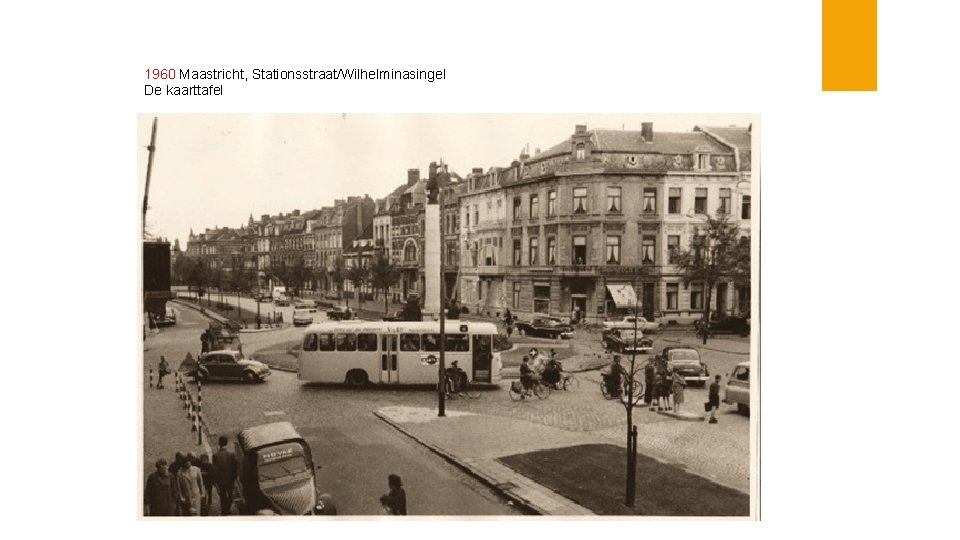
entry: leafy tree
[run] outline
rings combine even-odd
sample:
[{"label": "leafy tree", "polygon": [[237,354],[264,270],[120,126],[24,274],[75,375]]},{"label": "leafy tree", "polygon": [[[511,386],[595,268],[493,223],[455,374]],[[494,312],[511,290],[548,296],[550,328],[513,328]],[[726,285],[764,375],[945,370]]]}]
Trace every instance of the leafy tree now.
[{"label": "leafy tree", "polygon": [[356,293],[360,307],[362,308],[362,285],[367,282],[370,276],[370,270],[365,266],[360,265],[358,260],[358,264],[348,269],[346,277],[352,284]]},{"label": "leafy tree", "polygon": [[272,263],[270,267],[269,273],[272,280],[284,286],[288,286],[290,281],[290,270],[285,261],[283,259],[278,263]]},{"label": "leafy tree", "polygon": [[318,266],[313,269],[313,279],[316,281],[318,290],[321,289],[321,284],[325,284],[327,278],[329,274],[325,266]]},{"label": "leafy tree", "polygon": [[370,281],[374,288],[382,290],[384,297],[384,304],[385,314],[388,314],[388,289],[396,283],[400,277],[400,269],[390,261],[389,257],[385,253],[381,251],[370,268]]},{"label": "leafy tree", "polygon": [[676,253],[675,264],[683,274],[685,283],[700,283],[704,284],[703,315],[703,344],[707,342],[707,327],[710,317],[711,291],[718,282],[743,278],[743,268],[747,269],[746,276],[749,276],[749,246],[745,249],[739,238],[739,229],[725,213],[716,218],[705,215],[706,221],[705,227],[696,232],[688,250],[680,250]]}]

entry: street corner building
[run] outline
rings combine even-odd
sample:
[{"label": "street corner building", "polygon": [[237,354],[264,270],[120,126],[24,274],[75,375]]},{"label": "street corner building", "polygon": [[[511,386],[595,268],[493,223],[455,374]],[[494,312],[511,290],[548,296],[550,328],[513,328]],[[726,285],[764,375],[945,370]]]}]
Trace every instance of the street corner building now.
[{"label": "street corner building", "polygon": [[[619,292],[624,285],[636,286],[644,317],[668,324],[690,323],[702,316],[705,293],[703,283],[688,283],[673,262],[673,254],[688,247],[707,216],[725,215],[747,237],[750,232],[751,205],[750,176],[752,127],[697,127],[689,133],[655,132],[653,123],[643,123],[640,131],[593,129],[578,124],[569,138],[544,151],[524,152],[507,167],[472,172],[460,194],[461,236],[461,294],[463,305],[480,313],[498,317],[508,307],[513,314],[544,314],[566,318],[576,309],[591,322],[634,309]],[[750,286],[720,282],[713,291],[711,308],[718,313],[737,313],[750,309]]]}]

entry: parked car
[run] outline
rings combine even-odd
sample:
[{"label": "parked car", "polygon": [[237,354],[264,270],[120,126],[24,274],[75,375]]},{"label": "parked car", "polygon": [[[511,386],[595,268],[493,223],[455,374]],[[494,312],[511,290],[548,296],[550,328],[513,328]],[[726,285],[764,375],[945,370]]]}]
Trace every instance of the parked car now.
[{"label": "parked car", "polygon": [[312,313],[317,313],[317,308],[315,303],[303,300],[298,300],[300,301],[295,302],[294,306],[295,310],[298,309],[305,309]]},{"label": "parked car", "polygon": [[317,494],[316,477],[316,468],[313,461],[310,446],[289,422],[277,422],[243,429],[238,435],[234,451],[239,463],[237,481],[240,513],[244,515],[270,514],[289,515],[327,514]]},{"label": "parked car", "polygon": [[696,349],[689,347],[668,347],[663,349],[661,354],[666,361],[667,370],[671,372],[678,367],[681,375],[689,386],[705,386],[709,379],[709,371],[705,363],[701,361],[699,353]]},{"label": "parked car", "polygon": [[299,309],[295,308],[293,314],[293,326],[308,326],[314,322],[313,317],[309,309]]},{"label": "parked car", "polygon": [[649,338],[644,337],[642,332],[631,329],[613,329],[604,331],[602,335],[602,340],[605,348],[623,354],[647,354],[653,349],[653,341]]},{"label": "parked car", "polygon": [[[742,336],[747,336],[750,332],[750,315],[749,312],[741,316],[721,315],[712,316],[708,328],[708,336],[721,333],[733,333]],[[703,324],[702,320],[695,320],[696,336],[702,336],[703,332]]]},{"label": "parked car", "polygon": [[269,303],[273,301],[272,297],[268,294],[261,294],[258,298],[258,302],[263,303]]},{"label": "parked car", "polygon": [[164,315],[156,320],[157,327],[171,326],[176,325],[177,321],[176,315],[172,307],[167,306]]},{"label": "parked car", "polygon": [[742,362],[737,365],[732,373],[728,377],[723,402],[729,404],[736,404],[741,414],[749,414],[750,408],[750,362]]},{"label": "parked car", "polygon": [[644,316],[636,317],[632,315],[622,317],[622,319],[605,321],[602,323],[605,330],[614,329],[637,329],[646,333],[654,333],[659,331],[663,327],[662,323],[648,321]]},{"label": "parked car", "polygon": [[403,315],[403,310],[397,310],[395,311],[383,316],[382,319],[384,321],[404,321],[405,319]]},{"label": "parked car", "polygon": [[542,337],[554,339],[573,338],[575,335],[573,328],[559,319],[551,317],[537,317],[531,322],[519,321],[515,323],[516,330],[520,335],[524,335],[536,337]]},{"label": "parked car", "polygon": [[249,383],[258,382],[263,382],[271,373],[270,369],[264,364],[256,360],[246,359],[240,351],[232,350],[219,350],[202,354],[197,361],[197,367],[194,371],[187,373],[201,381],[214,380],[237,380]]},{"label": "parked car", "polygon": [[329,320],[338,321],[342,320],[346,320],[347,316],[346,310],[343,308],[337,307],[327,311],[326,316]]},{"label": "parked car", "polygon": [[275,306],[288,306],[290,305],[290,301],[288,297],[284,296],[278,296],[275,300]]}]

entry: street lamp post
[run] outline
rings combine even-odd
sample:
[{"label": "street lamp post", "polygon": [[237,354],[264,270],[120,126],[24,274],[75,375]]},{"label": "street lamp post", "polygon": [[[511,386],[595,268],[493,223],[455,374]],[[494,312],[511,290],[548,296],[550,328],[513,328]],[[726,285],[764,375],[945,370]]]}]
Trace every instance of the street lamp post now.
[{"label": "street lamp post", "polygon": [[632,507],[635,502],[636,451],[637,435],[637,429],[633,424],[632,413],[635,403],[634,390],[634,379],[636,364],[637,339],[639,310],[639,296],[636,291],[636,278],[633,284],[635,299],[633,347],[631,357],[627,394],[627,400],[625,404],[627,415],[627,465],[625,505]]},{"label": "street lamp post", "polygon": [[[440,333],[439,360],[438,410],[438,417],[445,417],[445,395],[446,385],[445,362],[445,297],[445,288],[444,263],[442,251],[442,240],[441,241],[441,251],[439,268],[440,278],[439,288],[440,292],[440,307],[439,311]],[[439,220],[438,227],[442,227],[443,207],[442,202],[443,198],[441,185],[437,187],[437,202],[439,209]],[[439,237],[442,239],[442,233]]]}]

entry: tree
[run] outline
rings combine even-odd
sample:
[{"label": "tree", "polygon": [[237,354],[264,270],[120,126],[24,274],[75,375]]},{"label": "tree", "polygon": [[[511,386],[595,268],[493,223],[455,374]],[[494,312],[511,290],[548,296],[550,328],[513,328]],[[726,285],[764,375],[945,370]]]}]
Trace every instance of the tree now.
[{"label": "tree", "polygon": [[343,284],[346,279],[346,269],[342,257],[337,256],[334,260],[334,264],[332,269],[330,272],[330,277],[336,286],[338,291],[342,293],[342,288]]},{"label": "tree", "polygon": [[385,315],[388,313],[388,289],[396,283],[400,277],[400,269],[390,261],[389,257],[385,254],[382,250],[370,268],[370,281],[373,287],[383,291]]},{"label": "tree", "polygon": [[293,289],[297,296],[304,282],[310,279],[311,272],[310,268],[306,266],[303,257],[298,257],[288,269],[288,278]]},{"label": "tree", "polygon": [[[205,291],[204,290],[209,284],[211,280],[211,273],[207,261],[202,258],[193,259],[189,264],[189,270],[188,281],[189,285],[193,286],[197,292],[198,304]],[[209,295],[208,297],[208,306],[209,304]]]},{"label": "tree", "polygon": [[369,279],[370,273],[369,269],[365,266],[360,265],[359,260],[357,265],[351,267],[347,272],[347,278],[352,284],[357,295],[359,305],[362,309],[362,286]]},{"label": "tree", "polygon": [[284,286],[287,286],[290,280],[290,272],[289,268],[284,260],[282,260],[278,263],[272,263],[270,267],[269,273],[272,280]]},{"label": "tree", "polygon": [[[749,277],[749,247],[745,250],[739,238],[739,228],[729,221],[729,217],[725,213],[716,218],[705,215],[706,223],[704,228],[696,232],[688,250],[679,250],[676,255],[675,264],[684,275],[685,283],[702,283],[704,287],[702,330],[704,345],[707,341],[712,288],[720,281],[742,279],[744,267]],[[749,246],[749,239],[745,244]]]},{"label": "tree", "polygon": [[325,284],[328,274],[326,267],[321,265],[314,268],[313,271],[313,279],[316,281],[318,290],[322,288],[320,284]]}]

